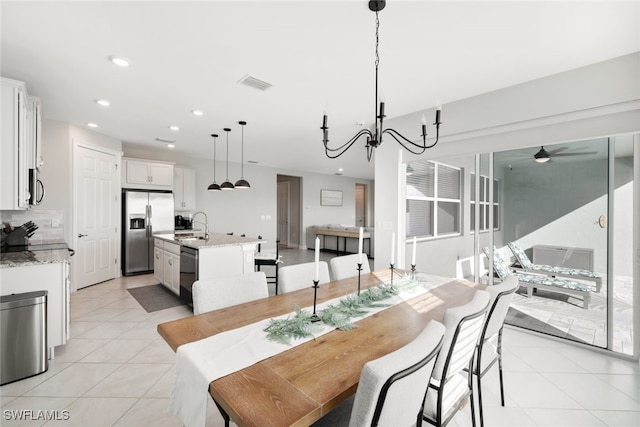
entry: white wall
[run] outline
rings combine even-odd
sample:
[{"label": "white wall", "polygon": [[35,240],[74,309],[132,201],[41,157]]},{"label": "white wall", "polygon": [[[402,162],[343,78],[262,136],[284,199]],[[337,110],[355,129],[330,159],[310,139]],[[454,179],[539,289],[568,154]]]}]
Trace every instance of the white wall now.
[{"label": "white wall", "polygon": [[75,140],[121,152],[122,146],[122,141],[68,123],[52,120],[44,119],[42,123],[42,156],[44,160],[40,177],[46,187],[46,196],[38,207],[34,208],[33,211],[44,210],[62,210],[65,241],[70,244],[73,242],[72,234],[73,214],[72,198],[73,190],[72,176],[73,172],[72,156],[73,152],[73,141]]},{"label": "white wall", "polygon": [[[474,153],[495,151],[621,134],[640,131],[640,60],[640,52],[467,99],[445,104],[442,114],[441,141],[421,157],[435,159]],[[398,144],[388,143],[379,147],[375,155],[376,200],[375,207],[377,222],[390,234],[400,221],[397,203],[388,203],[398,195]],[[419,126],[422,115],[433,118],[434,110],[428,109],[386,121],[388,126],[408,135],[410,130]],[[375,268],[385,268],[390,252],[388,239],[383,236],[375,241]],[[419,250],[419,263],[427,264],[427,257],[434,255],[426,250]],[[416,157],[404,152],[405,161]]]},{"label": "white wall", "polygon": [[[301,177],[302,210],[301,217],[301,245],[305,245],[305,231],[307,227],[316,224],[334,223],[355,224],[355,183],[362,183],[372,186],[370,181],[340,176],[305,173],[297,171],[275,169],[248,164],[244,165],[244,175],[251,185],[251,189],[225,192],[207,192],[207,186],[213,181],[213,160],[184,156],[169,151],[157,150],[152,152],[124,145],[125,157],[140,158],[175,162],[177,166],[192,168],[196,170],[196,207],[208,215],[210,231],[224,233],[233,232],[237,235],[244,233],[248,236],[261,236],[271,242],[275,242],[277,230],[277,174]],[[342,190],[344,203],[342,207],[320,206],[320,189]],[[236,163],[229,163],[229,178],[232,182],[239,178],[240,165]],[[218,160],[216,168],[217,182],[221,183],[224,179],[225,163]]]}]

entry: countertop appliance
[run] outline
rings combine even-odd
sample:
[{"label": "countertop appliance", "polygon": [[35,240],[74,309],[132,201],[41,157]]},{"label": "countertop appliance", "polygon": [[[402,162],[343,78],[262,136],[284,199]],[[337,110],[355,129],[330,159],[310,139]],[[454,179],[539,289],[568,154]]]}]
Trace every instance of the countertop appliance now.
[{"label": "countertop appliance", "polygon": [[180,262],[180,298],[188,304],[192,304],[192,287],[194,282],[198,280],[199,259],[199,253],[198,249],[182,246],[181,245]]},{"label": "countertop appliance", "polygon": [[191,218],[189,217],[185,217],[181,215],[176,215],[174,224],[175,226],[175,230],[189,230],[193,228],[193,223]]},{"label": "countertop appliance", "polygon": [[138,190],[124,189],[122,196],[123,205],[122,232],[122,258],[123,262],[122,267],[123,275],[127,276],[137,274],[147,273],[153,270],[153,251],[154,247],[153,234],[174,233],[174,200],[172,192],[168,191]]}]

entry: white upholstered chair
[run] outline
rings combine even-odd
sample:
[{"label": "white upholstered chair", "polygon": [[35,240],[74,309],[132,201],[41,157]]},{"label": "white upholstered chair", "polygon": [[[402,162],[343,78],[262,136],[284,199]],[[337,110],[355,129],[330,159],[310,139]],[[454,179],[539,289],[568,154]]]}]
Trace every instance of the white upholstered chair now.
[{"label": "white upholstered chair", "polygon": [[[281,267],[279,272],[280,292],[285,293],[313,286],[313,280],[315,273],[315,262],[310,262],[308,263],[298,264]],[[328,264],[324,261],[319,261],[319,284],[328,283],[330,280]]]},{"label": "white upholstered chair", "polygon": [[504,397],[504,392],[502,368],[502,333],[505,319],[512,299],[515,292],[519,285],[518,279],[512,275],[508,275],[502,283],[487,287],[486,290],[490,295],[490,301],[488,311],[478,345],[473,371],[476,376],[477,382],[479,414],[481,426],[483,426],[483,413],[481,379],[490,369],[498,361],[501,401],[502,406],[505,406]]},{"label": "white upholstered chair", "polygon": [[[358,276],[357,265],[359,261],[360,254],[352,254],[343,256],[335,257],[330,260],[331,273],[334,280],[340,280],[346,278]],[[362,257],[363,261],[361,274],[365,274],[370,272],[370,268],[367,255],[363,252]]]},{"label": "white upholstered chair", "polygon": [[264,272],[252,272],[244,274],[226,277],[200,280],[194,282],[192,290],[193,294],[193,307],[195,315],[268,297],[268,288],[266,276]]},{"label": "white upholstered chair", "polygon": [[476,347],[479,340],[490,298],[489,292],[477,290],[472,300],[465,305],[448,309],[445,313],[443,323],[446,328],[446,332],[440,356],[436,362],[424,403],[423,420],[438,427],[447,425],[468,397],[471,403],[471,409],[472,425],[475,426],[475,415],[472,382],[472,369]]},{"label": "white upholstered chair", "polygon": [[414,340],[395,351],[365,364],[361,372],[358,387],[354,399],[348,400],[314,424],[314,427],[335,426],[346,426],[349,419],[349,427],[382,426],[420,426],[422,422],[422,408],[430,378],[444,338],[445,330],[444,324],[432,320]]}]

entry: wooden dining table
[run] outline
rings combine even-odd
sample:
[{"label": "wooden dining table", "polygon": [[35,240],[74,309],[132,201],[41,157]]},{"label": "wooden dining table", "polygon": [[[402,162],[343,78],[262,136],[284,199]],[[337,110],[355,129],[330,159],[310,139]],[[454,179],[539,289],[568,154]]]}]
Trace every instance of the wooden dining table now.
[{"label": "wooden dining table", "polygon": [[[415,338],[431,320],[441,320],[447,308],[465,304],[471,300],[476,289],[482,289],[486,286],[463,280],[451,279],[444,284],[407,301],[390,307],[357,322],[357,328],[346,331],[336,330],[211,382],[209,386],[209,393],[225,418],[229,417],[239,426],[307,426],[319,419],[355,393],[363,364],[383,356],[405,345]],[[313,292],[312,286],[304,289],[157,325],[157,330],[175,352],[179,346],[266,319],[292,312],[297,307],[313,307]],[[317,290],[317,302],[320,303],[352,293],[357,289],[357,276],[321,285]],[[361,275],[361,290],[390,280],[390,270],[384,270]]]}]

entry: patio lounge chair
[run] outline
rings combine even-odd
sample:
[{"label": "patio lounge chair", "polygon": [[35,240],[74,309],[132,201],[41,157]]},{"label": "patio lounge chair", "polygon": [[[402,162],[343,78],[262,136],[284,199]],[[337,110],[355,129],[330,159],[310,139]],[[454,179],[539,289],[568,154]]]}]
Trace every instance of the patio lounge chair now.
[{"label": "patio lounge chair", "polygon": [[554,277],[564,277],[566,278],[593,281],[596,287],[596,292],[600,292],[602,284],[602,274],[587,270],[563,267],[538,264],[533,264],[522,248],[519,243],[514,241],[507,244],[510,249],[513,253],[517,261],[518,267],[514,267],[516,270],[521,269],[525,272],[545,274]]},{"label": "patio lounge chair", "polygon": [[[550,291],[573,295],[576,295],[582,298],[584,309],[588,309],[591,297],[590,286],[576,281],[542,275],[532,274],[524,274],[514,270],[510,272],[507,264],[494,247],[493,261],[494,271],[501,280],[505,280],[509,274],[513,275],[518,279],[520,286],[526,287],[528,297],[532,297],[534,289],[544,289]],[[490,260],[489,248],[485,247],[483,251]]]}]

